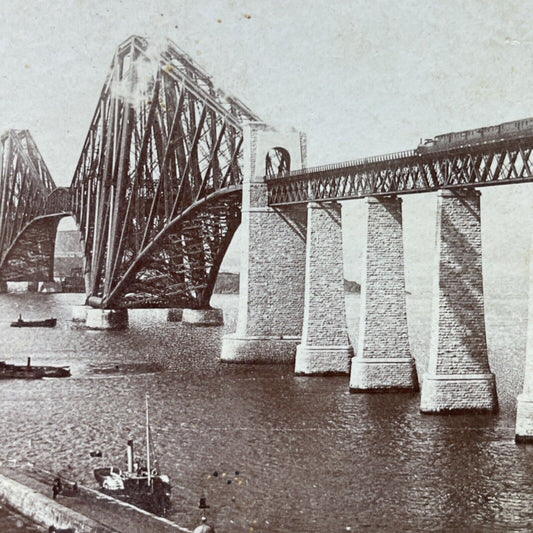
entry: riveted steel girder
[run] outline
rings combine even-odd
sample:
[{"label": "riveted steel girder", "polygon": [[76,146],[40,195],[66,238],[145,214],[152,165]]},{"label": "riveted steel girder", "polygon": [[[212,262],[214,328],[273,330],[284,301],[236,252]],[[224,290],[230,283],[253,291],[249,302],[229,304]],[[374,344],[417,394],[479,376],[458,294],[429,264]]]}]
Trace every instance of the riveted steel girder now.
[{"label": "riveted steel girder", "polygon": [[206,306],[225,250],[234,231],[240,202],[242,143],[242,121],[259,119],[243,104],[215,89],[209,76],[193,63],[191,59],[170,42],[156,51],[144,39],[133,36],[118,47],[103,89],[71,185],[73,211],[85,243],[86,264],[90,267],[90,301],[104,307],[155,307],[186,304],[192,307]]},{"label": "riveted steel girder", "polygon": [[[33,226],[35,242],[35,250],[31,250],[31,239],[21,238],[22,233],[35,218],[46,214],[46,200],[55,186],[47,167],[28,130],[8,130],[0,139],[1,148],[0,171],[0,279],[5,280],[31,280],[41,278],[49,279],[49,257],[48,250],[53,243],[46,242],[49,228]],[[22,248],[15,253],[20,253],[14,260],[14,244],[18,241]],[[13,256],[8,267],[6,259],[8,252]],[[43,262],[39,266],[39,256]]]},{"label": "riveted steel girder", "polygon": [[269,204],[274,206],[288,204],[339,199],[352,199],[372,196],[428,192],[444,188],[467,188],[533,181],[533,137],[524,137],[511,140],[487,143],[432,153],[420,153],[416,150],[296,171],[274,179],[268,179]]}]

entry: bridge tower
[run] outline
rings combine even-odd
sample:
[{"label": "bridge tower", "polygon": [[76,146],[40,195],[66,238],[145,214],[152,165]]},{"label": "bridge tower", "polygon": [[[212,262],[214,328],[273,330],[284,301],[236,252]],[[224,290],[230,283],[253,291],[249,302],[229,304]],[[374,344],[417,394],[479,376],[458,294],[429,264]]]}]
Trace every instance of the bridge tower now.
[{"label": "bridge tower", "polygon": [[267,176],[275,177],[292,168],[304,168],[306,163],[306,139],[303,134],[295,131],[279,132],[261,122],[249,122],[243,126],[243,174],[242,223],[243,235],[239,303],[236,332],[223,338],[221,359],[226,362],[247,363],[294,362],[296,345],[300,342],[303,322],[306,249],[306,234],[307,212],[305,204],[291,205],[274,208],[268,206]]}]

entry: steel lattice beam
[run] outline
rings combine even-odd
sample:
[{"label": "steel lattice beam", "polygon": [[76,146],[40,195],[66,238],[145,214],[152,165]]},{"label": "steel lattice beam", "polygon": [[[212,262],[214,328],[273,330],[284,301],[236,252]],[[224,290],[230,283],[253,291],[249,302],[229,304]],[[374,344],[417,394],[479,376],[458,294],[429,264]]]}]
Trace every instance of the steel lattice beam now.
[{"label": "steel lattice beam", "polygon": [[[226,96],[215,89],[209,77],[172,43],[154,54],[145,40],[134,36],[118,47],[96,109],[71,186],[74,214],[83,236],[90,281],[89,302],[104,307],[181,305],[199,307],[207,305],[223,254],[235,229],[236,209],[240,203],[242,143],[242,121],[259,119],[238,100]],[[164,283],[171,287],[165,294]]]},{"label": "steel lattice beam", "polygon": [[284,177],[268,180],[269,205],[280,205],[339,199],[353,199],[369,196],[429,192],[444,188],[476,187],[533,181],[533,137],[525,137],[508,141],[502,141],[429,154],[421,154],[414,150],[351,162],[312,168],[292,172]]},{"label": "steel lattice beam", "polygon": [[[0,279],[5,280],[16,280],[49,279],[49,253],[53,246],[53,242],[48,242],[50,234],[48,226],[44,227],[32,225],[32,221],[46,213],[46,204],[48,196],[55,189],[55,185],[47,168],[28,130],[9,130],[0,139],[1,146],[0,191]],[[22,237],[24,231],[31,227],[34,233],[35,244],[33,247],[30,236]],[[7,254],[11,255],[11,264],[7,265]],[[15,251],[14,246],[18,241],[20,248]],[[52,238],[55,242],[55,233]]]}]

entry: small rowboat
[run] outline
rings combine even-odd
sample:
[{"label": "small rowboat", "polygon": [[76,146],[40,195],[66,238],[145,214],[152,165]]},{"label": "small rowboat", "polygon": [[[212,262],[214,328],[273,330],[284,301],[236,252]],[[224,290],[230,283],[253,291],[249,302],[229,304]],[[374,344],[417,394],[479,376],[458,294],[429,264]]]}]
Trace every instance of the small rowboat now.
[{"label": "small rowboat", "polygon": [[19,316],[18,320],[10,324],[11,327],[55,327],[57,322],[57,318],[51,318],[42,320],[32,321],[25,321]]}]

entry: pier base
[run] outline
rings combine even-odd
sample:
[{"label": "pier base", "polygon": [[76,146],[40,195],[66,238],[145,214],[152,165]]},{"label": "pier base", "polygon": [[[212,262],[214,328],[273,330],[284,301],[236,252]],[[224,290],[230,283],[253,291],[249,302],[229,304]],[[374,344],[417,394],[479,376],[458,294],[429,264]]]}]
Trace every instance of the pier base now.
[{"label": "pier base", "polygon": [[219,308],[213,308],[209,309],[183,309],[181,319],[183,323],[199,326],[222,326],[224,323],[223,314],[223,310]]},{"label": "pier base", "polygon": [[4,281],[0,281],[0,294],[6,293],[8,292],[7,287],[7,283]]},{"label": "pier base", "polygon": [[6,282],[7,293],[33,292],[36,292],[38,288],[38,282],[30,281],[10,281]]},{"label": "pier base", "polygon": [[530,394],[523,393],[517,396],[517,407],[515,433],[515,441],[521,443],[533,443],[533,396]]},{"label": "pier base", "polygon": [[92,329],[112,330],[125,329],[128,327],[128,313],[127,309],[103,309],[87,308],[86,327]]},{"label": "pier base", "polygon": [[60,293],[62,290],[61,283],[52,281],[53,282],[39,282],[38,291],[40,293],[51,294],[56,293]]},{"label": "pier base", "polygon": [[83,305],[80,305],[76,306],[72,306],[72,318],[71,320],[75,322],[85,322],[87,318],[87,312],[89,309],[93,309],[92,307]]},{"label": "pier base", "polygon": [[259,336],[240,336],[236,334],[231,334],[223,337],[221,361],[231,363],[294,363],[296,348],[302,337],[290,336],[285,337]]},{"label": "pier base", "polygon": [[350,383],[350,392],[356,393],[361,392],[393,392],[398,391],[417,392],[419,388],[418,385],[417,372],[414,359],[410,357],[399,358],[395,357],[382,358],[374,357],[370,358],[354,357],[352,361]]},{"label": "pier base", "polygon": [[476,374],[432,375],[426,374],[423,379],[420,411],[427,414],[473,412],[481,412],[492,413],[498,410],[495,379],[492,373],[487,374]]},{"label": "pier base", "polygon": [[172,309],[168,309],[167,317],[167,321],[170,322],[181,322],[182,320],[183,313],[183,309],[179,308],[170,308]]},{"label": "pier base", "polygon": [[341,346],[311,346],[301,344],[297,346],[295,365],[295,373],[303,375],[317,375],[342,374],[348,374],[350,370],[350,361],[353,356],[353,348],[351,345]]}]

